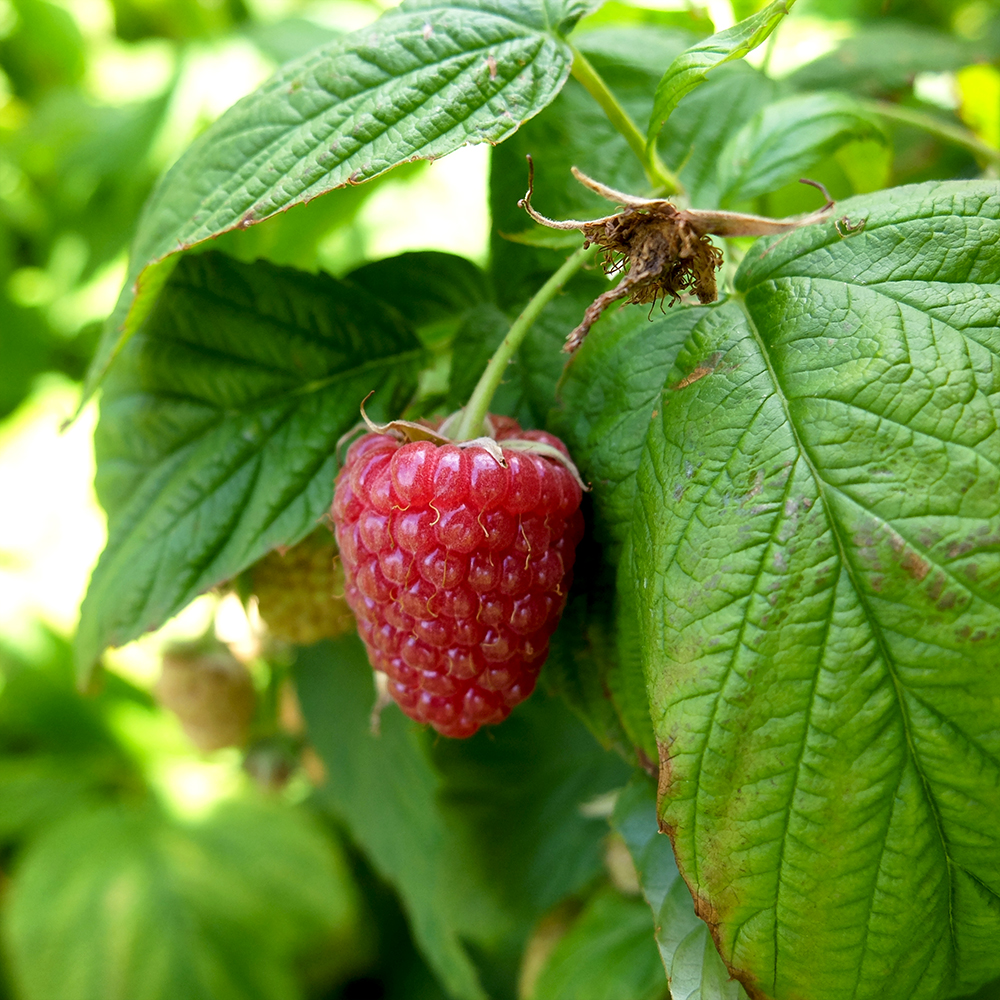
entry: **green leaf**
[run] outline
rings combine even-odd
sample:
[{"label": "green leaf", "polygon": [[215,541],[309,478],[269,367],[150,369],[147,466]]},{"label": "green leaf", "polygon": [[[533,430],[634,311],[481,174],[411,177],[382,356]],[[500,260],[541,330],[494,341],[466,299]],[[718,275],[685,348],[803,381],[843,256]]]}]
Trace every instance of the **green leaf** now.
[{"label": "green leaf", "polygon": [[346,971],[356,962],[357,897],[344,861],[329,839],[286,806],[245,803],[216,814],[199,827],[182,827],[153,811],[111,808],[76,814],[46,831],[25,853],[15,874],[4,914],[4,937],[18,994],[26,1000],[176,1000],[294,1000],[302,996],[294,975],[293,959],[320,944]]},{"label": "green leaf", "polygon": [[359,404],[371,390],[378,390],[368,411],[376,420],[397,414],[413,391],[422,349],[400,317],[363,291],[321,275],[309,275],[263,263],[243,265],[215,253],[184,258],[106,386],[96,439],[98,495],[109,516],[109,542],[91,578],[77,638],[78,662],[85,671],[106,645],[120,645],[161,624],[206,589],[231,578],[276,546],[292,544],[306,535],[330,506],[337,467],[336,443],[359,419]]},{"label": "green leaf", "polygon": [[621,0],[607,0],[599,9],[585,19],[579,26],[578,30],[582,32],[607,25],[637,25],[663,27],[685,30],[698,37],[704,37],[713,33],[714,25],[705,7],[693,5],[678,9],[660,9],[636,6]]},{"label": "green leaf", "polygon": [[405,253],[364,265],[349,273],[345,280],[368,291],[372,296],[393,307],[414,327],[421,327],[451,319],[488,300],[489,291],[485,275],[480,268],[466,258],[438,251],[420,251]]},{"label": "green leaf", "polygon": [[559,386],[559,403],[551,415],[551,425],[566,443],[591,491],[593,507],[587,528],[594,534],[582,545],[580,559],[597,550],[593,565],[582,565],[577,574],[587,585],[586,597],[578,596],[566,611],[569,622],[556,633],[554,649],[559,657],[559,688],[605,745],[628,747],[626,754],[634,762],[656,756],[639,652],[630,574],[619,574],[615,589],[616,568],[628,543],[635,492],[635,481],[645,438],[657,407],[662,404],[663,371],[669,368],[703,309],[680,307],[650,321],[644,308],[605,313],[572,359]]},{"label": "green leaf", "polygon": [[764,41],[790,9],[795,0],[773,0],[767,7],[755,14],[693,46],[674,59],[658,84],[647,133],[647,146],[652,148],[665,122],[684,96],[704,82],[710,72],[725,63],[745,56]]},{"label": "green leaf", "polygon": [[299,650],[296,666],[296,683],[312,743],[327,768],[327,777],[317,794],[318,804],[337,815],[383,877],[397,889],[405,906],[416,941],[451,996],[481,1000],[485,997],[476,969],[461,943],[458,929],[447,920],[450,884],[463,873],[452,870],[446,847],[448,833],[435,806],[441,780],[431,767],[426,744],[418,728],[409,724],[394,707],[382,712],[379,737],[370,732],[370,717],[376,693],[363,647],[355,635]]},{"label": "green leaf", "polygon": [[572,60],[569,48],[553,31],[572,24],[586,10],[582,4],[557,0],[465,0],[464,4],[411,0],[370,26],[322,47],[283,68],[204,131],[158,185],[141,218],[132,250],[129,277],[91,367],[87,388],[92,390],[136,327],[134,282],[147,283],[165,258],[230,230],[246,227],[338,187],[363,182],[411,159],[436,159],[466,144],[500,142],[553,100],[567,78]]},{"label": "green leaf", "polygon": [[[514,416],[524,427],[545,426],[567,359],[561,350],[567,331],[575,326],[587,305],[608,288],[607,281],[600,274],[575,275],[561,293],[546,305],[522,344],[491,404],[491,412]],[[488,303],[470,310],[455,335],[448,400],[450,405],[457,408],[465,405],[491,357],[509,330],[513,318],[527,302],[520,302],[507,314],[498,307]]]},{"label": "green leaf", "polygon": [[600,565],[581,565],[581,560],[591,548],[585,538],[578,550],[577,574],[587,580],[587,591],[571,593],[557,630],[550,640],[550,651],[542,681],[547,691],[563,698],[604,748],[614,750],[633,765],[638,765],[636,754],[609,691],[608,676],[615,669],[613,619],[614,592],[606,583],[602,586],[595,585],[595,576],[605,568]]},{"label": "green leaf", "polygon": [[928,998],[969,992],[1000,972],[1000,837],[1000,674],[994,669],[1000,650],[1000,308],[1000,263],[992,250],[1000,234],[1000,198],[992,182],[926,184],[855,199],[840,208],[864,229],[844,238],[830,222],[756,244],[740,265],[735,298],[705,313],[664,381],[672,399],[651,426],[638,479],[632,534],[644,658],[661,761],[660,824],[672,832],[680,866],[730,969],[749,989],[770,996]]},{"label": "green leaf", "polygon": [[665,1000],[668,996],[663,967],[653,942],[653,930],[648,908],[641,899],[623,895],[606,886],[592,897],[567,933],[559,940],[540,973],[530,998],[546,1000]]},{"label": "green leaf", "polygon": [[83,805],[91,804],[98,799],[94,789],[103,774],[95,773],[88,760],[82,768],[76,758],[71,762],[65,758],[36,755],[14,757],[6,755],[0,758],[0,842],[6,844],[32,836],[45,826]]},{"label": "green leaf", "polygon": [[967,41],[927,26],[881,18],[874,22],[862,25],[832,51],[797,69],[789,78],[791,85],[803,90],[834,88],[867,94],[878,94],[911,87],[917,73],[955,71],[970,63],[993,58],[986,44]]},{"label": "green leaf", "polygon": [[[313,744],[327,766],[328,778],[319,792],[320,802],[340,819],[383,876],[399,891],[418,945],[453,997],[484,997],[477,970],[461,942],[474,942],[477,955],[496,963],[506,955],[516,960],[538,916],[569,893],[578,892],[601,871],[604,823],[581,813],[579,806],[623,782],[628,770],[619,759],[602,751],[562,705],[538,692],[503,724],[463,741],[442,740],[405,718],[392,704],[382,712],[379,737],[371,735],[369,721],[374,699],[373,677],[360,642],[354,636],[301,651],[296,669],[298,689]],[[507,970],[505,992],[512,992],[516,967]]]},{"label": "green leaf", "polygon": [[560,387],[560,401],[552,416],[555,429],[565,441],[585,481],[590,485],[594,508],[594,528],[598,541],[609,550],[609,557],[614,564],[629,532],[635,496],[635,479],[649,426],[666,400],[663,388],[663,372],[669,369],[693,327],[704,316],[704,308],[674,308],[650,321],[645,308],[606,311],[569,364]]},{"label": "green leaf", "polygon": [[726,64],[714,72],[709,80],[685,97],[671,116],[669,129],[665,129],[660,138],[661,155],[666,163],[677,172],[695,208],[720,208],[719,162],[731,138],[770,103],[783,95],[785,87],[744,62],[738,61]]},{"label": "green leaf", "polygon": [[801,177],[824,157],[853,139],[885,138],[880,124],[859,102],[847,95],[825,92],[790,97],[767,105],[745,124],[727,143],[718,160],[718,178],[721,206],[731,206],[776,190],[786,183]]},{"label": "green leaf", "polygon": [[697,917],[690,893],[676,866],[670,841],[657,828],[655,783],[637,774],[618,796],[611,825],[623,838],[635,865],[643,894],[653,913],[657,943],[668,978],[672,1000],[746,1000],[747,994],[740,984],[731,978],[711,938],[708,925]]}]

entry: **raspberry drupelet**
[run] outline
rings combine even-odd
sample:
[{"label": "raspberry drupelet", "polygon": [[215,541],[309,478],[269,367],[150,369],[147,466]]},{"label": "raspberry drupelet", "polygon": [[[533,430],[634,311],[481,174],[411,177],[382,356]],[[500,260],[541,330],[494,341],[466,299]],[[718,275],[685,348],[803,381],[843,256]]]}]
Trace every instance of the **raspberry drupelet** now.
[{"label": "raspberry drupelet", "polygon": [[[523,448],[531,441],[569,455],[561,441],[544,431],[523,431],[511,418],[493,417],[492,424],[506,467],[488,449],[469,442],[439,444],[424,439],[406,443],[391,434],[367,433],[351,445],[337,483],[332,514],[345,573],[345,593],[374,669],[387,675],[389,693],[407,715],[450,737],[469,737],[482,725],[499,723],[532,691],[566,600],[576,546],[583,533],[580,484],[566,464]],[[517,438],[518,451],[502,446]]]}]

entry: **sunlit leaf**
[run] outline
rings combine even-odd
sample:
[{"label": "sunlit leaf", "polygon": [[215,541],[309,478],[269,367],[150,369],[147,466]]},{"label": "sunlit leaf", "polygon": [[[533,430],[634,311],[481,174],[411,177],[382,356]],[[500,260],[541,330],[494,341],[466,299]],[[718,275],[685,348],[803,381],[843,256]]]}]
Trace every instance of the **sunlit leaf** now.
[{"label": "sunlit leaf", "polygon": [[94,360],[87,385],[93,389],[136,326],[134,283],[171,255],[230,230],[251,225],[340,186],[361,183],[409,160],[437,158],[469,143],[500,142],[554,99],[565,81],[571,65],[570,49],[559,36],[585,11],[585,5],[567,0],[524,0],[502,4],[485,0],[450,3],[411,0],[370,26],[327,44],[281,70],[202,133],[159,184],[142,216],[131,254],[130,275]]},{"label": "sunlit leaf", "polygon": [[333,280],[264,264],[244,265],[218,254],[184,257],[106,386],[96,440],[99,497],[109,516],[109,542],[91,579],[76,643],[81,669],[86,670],[106,645],[119,645],[162,623],[204,590],[234,576],[276,546],[293,544],[311,531],[332,502],[337,440],[359,420],[359,405],[369,392],[377,390],[368,410],[379,420],[397,414],[414,388],[422,349],[400,317],[363,291]]},{"label": "sunlit leaf", "polygon": [[689,48],[671,63],[657,86],[653,108],[647,132],[647,145],[652,148],[666,121],[683,97],[704,82],[709,74],[722,64],[745,56],[764,41],[790,9],[795,0],[773,0],[767,7],[755,14]]}]

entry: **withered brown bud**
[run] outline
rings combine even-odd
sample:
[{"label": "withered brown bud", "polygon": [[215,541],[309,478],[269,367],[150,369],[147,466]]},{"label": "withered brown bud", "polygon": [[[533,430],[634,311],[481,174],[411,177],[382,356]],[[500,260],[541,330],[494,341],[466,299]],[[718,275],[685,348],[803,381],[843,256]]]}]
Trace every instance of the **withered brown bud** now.
[{"label": "withered brown bud", "polygon": [[709,239],[710,234],[726,236],[779,234],[826,219],[834,202],[829,198],[821,210],[806,216],[777,220],[755,215],[728,212],[681,209],[665,199],[644,199],[614,190],[571,168],[576,180],[608,200],[623,206],[621,211],[597,220],[552,220],[538,213],[530,204],[533,191],[533,165],[529,155],[529,187],[520,204],[534,221],[549,228],[582,231],[586,245],[595,244],[603,249],[605,273],[625,272],[617,286],[597,298],[586,310],[582,322],[570,333],[562,350],[571,353],[579,347],[592,326],[607,307],[619,300],[640,304],[673,303],[680,300],[683,292],[693,292],[702,304],[717,300],[716,271],[723,265],[723,252]]}]

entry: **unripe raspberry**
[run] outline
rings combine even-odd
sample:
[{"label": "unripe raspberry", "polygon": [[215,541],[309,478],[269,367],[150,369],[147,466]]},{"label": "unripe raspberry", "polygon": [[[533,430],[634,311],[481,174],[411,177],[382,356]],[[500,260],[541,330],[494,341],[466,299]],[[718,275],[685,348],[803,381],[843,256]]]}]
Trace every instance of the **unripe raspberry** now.
[{"label": "unripe raspberry", "polygon": [[165,652],[162,661],[162,672],[154,690],[159,703],[177,715],[187,735],[200,751],[209,752],[223,747],[243,745],[247,737],[256,702],[255,690],[248,669],[224,648],[207,651],[196,646],[189,647],[179,646]]},{"label": "unripe raspberry", "polygon": [[[543,431],[523,431],[511,418],[491,418],[505,466],[483,445],[401,441],[391,434],[368,433],[352,444],[338,478],[332,512],[345,573],[345,592],[373,667],[387,676],[389,693],[407,715],[451,737],[470,737],[481,725],[500,723],[532,690],[566,600],[576,545],[583,533],[580,484],[567,464],[522,447],[526,440],[568,455],[562,442]],[[521,448],[501,447],[517,438]]]},{"label": "unripe raspberry", "polygon": [[351,614],[344,599],[344,582],[334,537],[324,526],[285,552],[274,551],[259,562],[252,570],[252,588],[258,599],[259,612],[273,635],[301,645],[309,645],[325,638],[334,638],[347,632],[353,624]]}]

